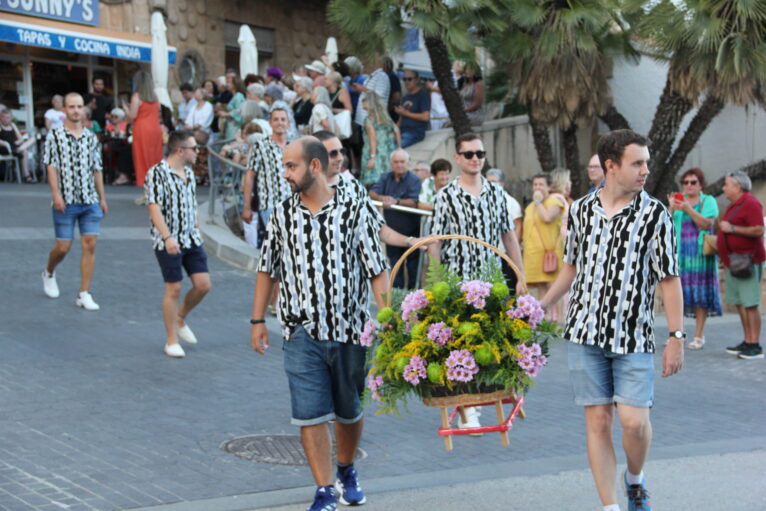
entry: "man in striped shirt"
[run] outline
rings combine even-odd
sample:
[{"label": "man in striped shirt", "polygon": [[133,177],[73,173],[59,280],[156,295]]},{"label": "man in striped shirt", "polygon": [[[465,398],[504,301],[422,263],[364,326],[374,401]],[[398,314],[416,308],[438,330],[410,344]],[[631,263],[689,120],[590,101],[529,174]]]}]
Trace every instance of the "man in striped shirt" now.
[{"label": "man in striped shirt", "polygon": [[42,274],[45,295],[51,298],[58,298],[59,291],[55,276],[55,269],[63,260],[72,246],[75,224],[79,225],[82,246],[80,291],[75,303],[79,307],[94,311],[100,308],[89,292],[92,275],[95,265],[96,240],[100,232],[100,221],[108,212],[103,182],[101,146],[94,134],[83,127],[84,113],[83,97],[77,93],[68,93],[64,99],[66,119],[63,125],[49,132],[46,139],[43,160],[47,167],[48,179],[52,197],[52,210],[55,230],[56,244],[49,254],[48,263]]},{"label": "man in striped shirt", "polygon": [[[284,175],[294,194],[275,209],[259,261],[252,316],[251,345],[256,352],[264,354],[269,345],[264,316],[275,279],[281,279],[277,311],[284,340],[284,364],[290,388],[293,424],[301,427],[301,438],[317,488],[311,511],[328,511],[336,509],[338,500],[347,505],[358,505],[366,502],[352,461],[362,434],[363,420],[360,397],[364,389],[366,348],[360,344],[360,336],[369,317],[367,308],[370,282],[378,305],[382,308],[387,278],[387,263],[377,234],[381,224],[371,217],[367,205],[341,194],[327,183],[328,154],[321,142],[313,137],[303,137],[289,144],[284,152]],[[329,422],[335,420],[338,465],[336,487],[332,486],[332,446]]]},{"label": "man in striped shirt", "polygon": [[[151,168],[146,176],[144,189],[152,226],[150,230],[156,257],[160,266],[165,284],[165,292],[162,305],[163,316],[166,332],[165,354],[171,357],[180,358],[185,356],[185,352],[178,342],[178,337],[190,344],[197,344],[196,337],[185,321],[186,317],[201,301],[211,288],[211,284],[207,264],[207,256],[203,248],[197,220],[196,184],[191,165],[195,162],[199,149],[192,132],[179,130],[171,133],[168,142],[168,157]],[[192,282],[192,287],[185,296],[179,309],[178,302],[183,282],[183,269],[188,274]]]},{"label": "man in striped shirt", "polygon": [[571,287],[570,303],[565,325],[570,373],[576,403],[584,407],[589,460],[597,490],[605,511],[619,511],[616,489],[616,458],[612,440],[612,426],[615,406],[623,431],[623,444],[628,468],[623,475],[630,510],[651,510],[642,470],[648,453],[652,435],[649,411],[653,403],[654,353],[654,294],[657,284],[661,289],[670,333],[663,354],[662,377],[672,376],[682,368],[685,333],[683,329],[683,298],[675,249],[674,227],[667,209],[642,189],[648,175],[649,139],[629,130],[616,130],[603,136],[598,142],[598,156],[605,173],[605,186],[574,202],[570,207],[564,266],[542,301],[544,307],[549,308]]}]

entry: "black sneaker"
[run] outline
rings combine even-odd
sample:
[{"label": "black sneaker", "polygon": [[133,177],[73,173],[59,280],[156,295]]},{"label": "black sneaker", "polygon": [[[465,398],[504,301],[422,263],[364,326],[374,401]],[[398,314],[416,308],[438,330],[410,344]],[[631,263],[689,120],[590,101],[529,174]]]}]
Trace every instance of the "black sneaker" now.
[{"label": "black sneaker", "polygon": [[758,344],[746,344],[738,355],[738,358],[745,359],[763,359],[764,357],[762,347]]},{"label": "black sneaker", "polygon": [[740,354],[746,345],[746,344],[743,340],[741,343],[735,346],[729,347],[726,348],[726,352],[729,354],[735,355],[735,356]]}]

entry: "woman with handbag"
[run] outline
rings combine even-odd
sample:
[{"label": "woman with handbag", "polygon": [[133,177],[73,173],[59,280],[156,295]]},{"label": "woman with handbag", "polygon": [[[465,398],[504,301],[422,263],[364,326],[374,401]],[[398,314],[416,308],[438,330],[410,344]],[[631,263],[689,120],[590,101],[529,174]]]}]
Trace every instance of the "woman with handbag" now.
[{"label": "woman with handbag", "polygon": [[[556,278],[563,264],[563,252],[564,246],[561,230],[562,215],[568,205],[560,197],[550,195],[550,178],[548,174],[538,174],[532,178],[533,202],[526,207],[523,224],[523,252],[524,272],[529,286],[537,289],[539,298],[544,296],[550,285]],[[555,321],[562,319],[559,307],[551,310],[551,319]]]},{"label": "woman with handbag", "polygon": [[763,262],[766,258],[763,240],[764,229],[763,208],[760,202],[750,193],[753,184],[747,174],[742,171],[735,171],[727,174],[723,188],[724,195],[731,201],[720,223],[717,244],[721,260],[726,268],[725,284],[726,290],[726,303],[737,306],[744,332],[744,341],[735,346],[727,347],[726,352],[744,359],[752,359],[765,358],[759,342],[761,327],[761,319],[759,311],[760,297],[760,284]]},{"label": "woman with handbag", "polygon": [[715,220],[720,212],[714,196],[703,194],[702,190],[706,184],[704,174],[700,168],[691,168],[683,174],[680,181],[683,192],[669,195],[668,200],[673,217],[684,302],[684,313],[686,317],[695,317],[696,323],[694,339],[686,345],[691,350],[703,349],[705,343],[704,328],[707,317],[722,315],[718,269],[718,257],[714,254],[706,256],[703,250],[705,235],[712,233]]}]

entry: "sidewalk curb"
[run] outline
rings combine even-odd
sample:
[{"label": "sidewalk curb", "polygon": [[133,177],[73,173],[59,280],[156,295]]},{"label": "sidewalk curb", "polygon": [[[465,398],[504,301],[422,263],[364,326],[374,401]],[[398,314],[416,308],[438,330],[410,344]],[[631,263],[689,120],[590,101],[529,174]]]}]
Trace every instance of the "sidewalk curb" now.
[{"label": "sidewalk curb", "polygon": [[235,266],[248,271],[255,272],[259,256],[259,252],[231,232],[228,227],[216,221],[217,217],[211,218],[208,212],[208,202],[199,205],[199,211],[200,231],[205,243],[206,251]]}]

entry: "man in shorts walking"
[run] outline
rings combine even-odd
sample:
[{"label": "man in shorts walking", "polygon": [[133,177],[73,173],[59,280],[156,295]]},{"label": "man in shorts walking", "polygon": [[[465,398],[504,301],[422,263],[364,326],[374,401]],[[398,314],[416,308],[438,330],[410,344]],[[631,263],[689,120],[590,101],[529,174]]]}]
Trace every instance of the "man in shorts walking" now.
[{"label": "man in shorts walking", "polygon": [[[207,256],[203,248],[197,221],[196,183],[191,165],[195,162],[199,148],[192,132],[182,130],[171,132],[168,142],[168,158],[153,166],[147,173],[144,188],[152,226],[151,231],[155,253],[165,282],[165,292],[162,305],[163,316],[166,332],[165,354],[174,358],[185,357],[185,352],[178,342],[178,337],[190,344],[197,344],[196,337],[185,321],[187,316],[201,301],[211,288],[211,284],[207,264]],[[192,287],[186,294],[180,307],[178,305],[183,279],[184,269],[192,281]]]},{"label": "man in shorts walking", "polygon": [[616,458],[612,438],[614,408],[623,429],[623,444],[628,466],[622,477],[628,500],[628,510],[651,511],[643,470],[652,438],[649,410],[653,403],[654,361],[654,293],[658,283],[661,288],[669,332],[662,359],[662,377],[672,376],[682,368],[684,355],[683,300],[676,254],[672,217],[661,203],[642,190],[648,174],[648,138],[628,130],[616,130],[604,135],[598,142],[598,156],[605,173],[605,186],[574,202],[570,207],[564,267],[541,302],[544,307],[551,307],[571,287],[570,303],[563,334],[567,341],[569,370],[576,403],[584,407],[587,449],[591,470],[604,511],[618,511],[616,483]]},{"label": "man in shorts walking", "polygon": [[[328,152],[316,137],[303,137],[289,144],[283,153],[284,175],[294,194],[275,208],[261,253],[254,297],[251,337],[252,348],[262,355],[270,345],[264,318],[270,295],[277,279],[281,280],[276,314],[282,326],[285,371],[289,382],[293,424],[301,427],[301,440],[317,487],[310,511],[334,511],[338,502],[347,505],[360,505],[366,502],[353,461],[363,430],[361,401],[366,375],[366,349],[359,341],[368,317],[369,282],[379,307],[383,305],[382,295],[386,292],[387,261],[379,240],[380,222],[371,217],[368,206],[364,202],[353,199],[327,184]],[[338,463],[334,487],[332,473],[332,447],[330,421],[334,421]]]},{"label": "man in shorts walking", "polygon": [[43,161],[47,167],[48,179],[52,197],[52,209],[56,241],[54,248],[50,251],[47,266],[42,275],[45,294],[51,298],[58,298],[59,292],[54,270],[69,252],[73,241],[75,224],[79,224],[82,249],[80,291],[75,302],[77,306],[94,312],[100,308],[89,292],[95,261],[96,240],[100,232],[100,222],[108,210],[104,191],[102,166],[101,145],[95,135],[83,127],[84,107],[82,95],[70,92],[64,97],[65,122],[61,127],[51,130],[46,137]]}]

